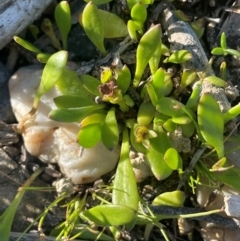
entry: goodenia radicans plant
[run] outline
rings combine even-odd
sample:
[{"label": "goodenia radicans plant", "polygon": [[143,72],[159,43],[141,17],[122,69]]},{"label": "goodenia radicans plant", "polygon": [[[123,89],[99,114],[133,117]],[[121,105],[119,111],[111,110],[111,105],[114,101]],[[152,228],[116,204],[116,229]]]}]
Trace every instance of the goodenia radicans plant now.
[{"label": "goodenia radicans plant", "polygon": [[[218,86],[225,87],[226,83],[223,79],[213,76],[207,77],[193,70],[183,69],[180,78],[180,93],[176,92],[172,76],[165,70],[164,63],[181,64],[191,59],[192,55],[186,50],[177,51],[170,54],[166,46],[162,44],[162,32],[160,23],[150,27],[147,31],[143,28],[146,18],[146,7],[154,1],[141,1],[131,0],[127,1],[131,14],[128,26],[116,15],[99,9],[97,5],[108,1],[89,1],[79,18],[79,22],[83,27],[87,35],[104,56],[108,51],[103,43],[105,38],[123,37],[128,34],[137,42],[135,74],[131,72],[126,64],[121,68],[106,67],[102,72],[99,79],[87,74],[78,75],[74,72],[66,69],[67,51],[60,51],[52,55],[47,62],[43,72],[41,83],[34,100],[33,109],[35,113],[38,103],[43,94],[54,86],[63,94],[54,99],[57,108],[49,112],[49,118],[63,122],[77,122],[81,125],[76,136],[78,143],[85,148],[91,148],[101,141],[110,151],[117,146],[121,146],[121,151],[115,177],[113,182],[111,199],[99,197],[96,193],[95,197],[102,203],[85,211],[83,208],[87,197],[74,199],[75,207],[68,203],[69,215],[59,228],[58,235],[68,237],[72,231],[65,227],[72,220],[73,237],[81,236],[84,232],[93,239],[104,234],[98,232],[94,234],[88,225],[79,222],[73,216],[85,221],[104,227],[108,227],[115,239],[119,233],[117,226],[124,225],[130,230],[135,224],[157,225],[167,241],[167,237],[158,221],[164,218],[171,218],[155,215],[148,206],[146,212],[139,206],[141,202],[130,160],[129,153],[131,148],[145,155],[154,177],[159,181],[168,178],[174,171],[178,171],[180,178],[185,171],[181,154],[176,148],[171,137],[179,130],[182,136],[195,141],[195,151],[203,147],[210,151],[205,156],[211,156],[215,163],[209,168],[201,159],[195,168],[197,176],[191,175],[189,179],[194,190],[195,186],[200,175],[208,176],[212,181],[224,183],[239,190],[239,186],[236,182],[236,176],[240,176],[240,171],[234,167],[228,168],[225,158],[224,142],[225,134],[224,125],[236,117],[240,112],[239,105],[232,107],[227,113],[222,113],[216,100],[209,94],[202,94],[202,82],[206,81]],[[154,199],[153,204],[158,205],[166,204],[178,207],[182,206],[185,198],[183,191],[178,191],[162,193]],[[66,8],[66,3],[61,3],[54,12],[62,37],[64,48],[70,27],[61,27],[61,11]],[[37,54],[42,52],[18,38],[18,42]],[[222,35],[221,44],[221,53],[235,53],[227,50],[226,41]],[[191,88],[191,92],[183,103],[179,97],[181,93]],[[147,80],[142,76],[149,65],[150,70]],[[69,16],[71,11],[67,10],[66,21],[70,23]],[[224,175],[218,173],[219,168],[225,168]],[[113,22],[116,30],[106,31],[113,28]],[[189,150],[189,158],[193,157]],[[82,230],[77,233],[77,227]],[[101,101],[95,101],[96,97]],[[218,122],[213,121],[216,117]],[[140,17],[139,13],[143,13]]]}]

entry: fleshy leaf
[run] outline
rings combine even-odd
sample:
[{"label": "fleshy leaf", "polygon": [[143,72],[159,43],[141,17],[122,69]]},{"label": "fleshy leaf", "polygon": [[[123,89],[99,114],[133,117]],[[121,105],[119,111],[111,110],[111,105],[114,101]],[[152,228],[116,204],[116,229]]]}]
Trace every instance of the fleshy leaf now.
[{"label": "fleshy leaf", "polygon": [[98,88],[101,84],[101,82],[97,79],[89,75],[86,75],[84,74],[79,76],[80,80],[82,83],[85,89],[89,91],[91,93],[96,96],[101,96],[101,94],[98,89]]},{"label": "fleshy leaf", "polygon": [[134,149],[138,152],[145,154],[146,153],[146,149],[143,145],[142,142],[136,142],[135,132],[134,131],[135,127],[133,128],[131,128],[130,137],[131,144]]},{"label": "fleshy leaf", "polygon": [[225,53],[235,56],[239,58],[240,56],[240,52],[237,50],[231,49],[227,49],[226,48]]},{"label": "fleshy leaf", "polygon": [[224,55],[224,51],[221,47],[218,47],[214,48],[211,52],[211,54],[216,55]]},{"label": "fleshy leaf", "polygon": [[38,53],[36,57],[37,59],[40,63],[47,63],[48,60],[51,56],[51,54],[45,53],[39,53],[39,55]]},{"label": "fleshy leaf", "polygon": [[87,106],[91,105],[95,105],[96,103],[92,100],[82,97],[78,95],[63,95],[61,96],[55,97],[54,100],[55,105],[59,108],[74,108]]},{"label": "fleshy leaf", "polygon": [[225,156],[224,155],[224,140],[223,142],[224,125],[223,116],[220,109],[219,105],[215,99],[209,94],[205,94],[201,96],[198,107],[198,120],[200,132],[207,143],[215,148],[217,152],[218,156],[219,160],[220,159]]},{"label": "fleshy leaf", "polygon": [[204,77],[204,81],[207,81],[216,86],[225,88],[227,84],[224,80],[215,76],[209,76],[205,78]]},{"label": "fleshy leaf", "polygon": [[155,115],[156,109],[149,100],[148,102],[142,102],[142,103],[139,108],[137,116],[137,122],[141,125],[146,125],[146,126],[150,124],[150,123],[153,119]]},{"label": "fleshy leaf", "polygon": [[189,51],[185,50],[181,50],[177,51],[173,53],[167,58],[164,61],[164,63],[168,63],[169,62],[173,63],[180,64],[184,63],[188,61],[192,58],[192,54]]},{"label": "fleshy leaf", "polygon": [[185,196],[184,192],[177,190],[178,191],[167,192],[163,193],[156,197],[153,201],[153,205],[164,205],[176,207],[182,207],[185,200]]},{"label": "fleshy leaf", "polygon": [[122,19],[117,16],[117,15],[104,10],[98,9],[98,11],[102,21],[104,29],[104,38],[118,38],[127,36],[128,32],[127,26],[126,25]]},{"label": "fleshy leaf", "polygon": [[[134,210],[137,210],[138,208],[139,197],[138,190],[135,177],[130,160],[129,154],[130,152],[129,142],[128,135],[128,130],[125,126],[123,132],[123,137],[121,149],[120,158],[115,176],[112,195],[112,203],[116,205],[121,205],[129,207]],[[134,218],[133,216],[131,222]]]},{"label": "fleshy leaf", "polygon": [[162,35],[161,26],[158,24],[148,30],[141,38],[137,48],[136,57],[136,67],[133,85],[136,88],[138,86],[146,66],[156,50],[161,39]]},{"label": "fleshy leaf", "polygon": [[40,32],[38,27],[36,25],[32,24],[31,23],[28,27],[28,28],[30,32],[34,38],[36,40],[37,40],[39,32]]},{"label": "fleshy leaf", "polygon": [[149,65],[151,72],[152,75],[155,74],[156,71],[158,70],[161,56],[162,48],[162,40],[160,39],[158,46],[155,51],[153,55],[152,56],[149,61]]},{"label": "fleshy leaf", "polygon": [[[82,97],[87,98],[94,99],[92,94],[87,90],[83,87],[83,83],[80,80],[77,73],[73,71],[66,69],[63,72],[63,73],[59,79],[56,84],[57,89],[64,95],[78,95]],[[99,80],[98,82],[100,83]]]},{"label": "fleshy leaf", "polygon": [[199,19],[198,19],[195,21],[191,23],[190,24],[193,30],[199,39],[201,38],[204,32],[205,28],[205,18],[201,18]]},{"label": "fleshy leaf", "polygon": [[34,103],[32,107],[37,108],[39,102],[42,95],[43,95],[47,92],[54,86],[61,76],[66,66],[68,55],[69,54],[65,51],[59,51],[51,56],[48,60],[43,70],[41,81],[34,99]]},{"label": "fleshy leaf", "polygon": [[132,10],[132,7],[139,1],[137,0],[127,0],[127,4],[130,10],[131,8]]},{"label": "fleshy leaf", "polygon": [[159,100],[157,105],[156,106],[156,107],[159,112],[169,116],[179,116],[184,114],[183,107],[185,106],[182,103],[172,98],[166,97],[164,97]]},{"label": "fleshy leaf", "polygon": [[142,28],[143,25],[146,20],[147,16],[147,11],[145,5],[141,2],[139,2],[135,4],[131,10],[131,17],[135,24],[140,28]]},{"label": "fleshy leaf", "polygon": [[182,169],[182,161],[181,157],[175,148],[171,148],[167,149],[167,150],[164,155],[164,160],[169,167],[173,170],[177,170]]},{"label": "fleshy leaf", "polygon": [[190,123],[185,125],[181,125],[182,132],[185,137],[190,137],[194,134],[195,130],[195,126],[193,122]]},{"label": "fleshy leaf", "polygon": [[56,23],[58,27],[61,34],[63,45],[63,49],[67,50],[67,41],[68,35],[70,31],[71,27],[71,13],[69,5],[67,1],[62,1],[56,6],[54,14]]},{"label": "fleshy leaf", "polygon": [[91,1],[95,4],[97,5],[100,4],[105,4],[111,2],[112,0],[83,0],[86,2],[90,2]]},{"label": "fleshy leaf", "polygon": [[106,114],[100,113],[94,113],[96,114],[89,115],[81,121],[81,127],[84,127],[91,124],[98,123],[103,123],[106,117]]},{"label": "fleshy leaf", "polygon": [[105,227],[108,226],[118,226],[127,224],[131,222],[134,218],[136,214],[136,211],[130,207],[122,205],[116,205],[111,204],[109,205],[99,205],[92,208],[81,213],[80,216],[86,219],[87,220],[92,222],[97,225]]},{"label": "fleshy leaf", "polygon": [[165,74],[165,72],[163,68],[159,68],[155,73],[152,78],[153,80],[152,79],[152,84],[156,93],[158,96],[159,97],[158,93],[164,84]]},{"label": "fleshy leaf", "polygon": [[138,40],[137,33],[137,27],[135,23],[133,22],[135,21],[129,20],[127,23],[128,35],[129,33],[130,38],[136,42]]},{"label": "fleshy leaf", "polygon": [[126,65],[124,65],[117,77],[116,82],[118,86],[119,89],[121,89],[123,95],[125,94],[129,87],[131,82],[131,73],[129,69]]},{"label": "fleshy leaf", "polygon": [[38,54],[42,52],[42,51],[35,46],[30,43],[27,41],[17,36],[14,36],[13,38],[16,43],[17,43],[26,49],[34,53]]},{"label": "fleshy leaf", "polygon": [[172,120],[174,123],[183,125],[188,124],[191,122],[192,122],[192,120],[189,116],[185,115],[179,115],[181,116],[176,116],[172,117]]},{"label": "fleshy leaf", "polygon": [[194,84],[193,89],[191,95],[188,100],[186,104],[187,109],[188,108],[191,108],[192,110],[196,110],[197,106],[202,90],[202,83],[199,81]]},{"label": "fleshy leaf", "polygon": [[111,150],[118,145],[119,137],[119,130],[117,121],[115,113],[115,107],[112,107],[108,112],[106,116],[105,120],[102,127],[102,138],[101,136],[102,141],[106,148],[107,148],[110,150]]},{"label": "fleshy leaf", "polygon": [[52,110],[49,114],[49,118],[55,120],[55,121],[68,122],[80,122],[87,116],[91,113],[97,110],[101,109],[105,107],[105,105],[93,105],[84,107],[79,108],[65,109],[58,109]]},{"label": "fleshy leaf", "polygon": [[158,98],[157,93],[156,93],[152,83],[147,83],[146,86],[147,92],[150,98],[153,105],[156,106],[158,102]]},{"label": "fleshy leaf", "polygon": [[197,76],[196,71],[185,69],[184,68],[181,78],[181,84],[182,88],[186,88],[189,85],[195,80]]},{"label": "fleshy leaf", "polygon": [[223,50],[225,50],[227,48],[226,35],[224,32],[221,34],[220,43],[220,44]]},{"label": "fleshy leaf", "polygon": [[232,120],[239,115],[240,115],[240,104],[237,104],[237,105],[231,108],[226,112],[223,114],[224,123],[226,123],[231,120]]},{"label": "fleshy leaf", "polygon": [[172,171],[172,169],[165,163],[164,159],[164,155],[167,149],[171,147],[173,147],[172,146],[168,137],[161,127],[158,127],[158,130],[155,130],[158,136],[154,138],[149,139],[150,143],[150,148],[147,150],[146,155],[148,161],[153,174],[159,181],[164,179],[171,175]]},{"label": "fleshy leaf", "polygon": [[82,14],[82,21],[83,27],[86,33],[89,38],[93,43],[100,51],[104,56],[105,54],[106,56],[107,52],[104,45],[104,28],[102,20],[100,15],[98,9],[92,1],[85,6],[85,7]]},{"label": "fleshy leaf", "polygon": [[174,132],[177,128],[177,124],[172,121],[172,119],[168,119],[165,123],[164,121],[163,128],[168,132]]},{"label": "fleshy leaf", "polygon": [[85,148],[90,148],[95,146],[101,139],[101,132],[102,124],[100,123],[93,123],[95,124],[90,124],[86,126],[81,128],[77,135],[78,143],[79,145]]}]

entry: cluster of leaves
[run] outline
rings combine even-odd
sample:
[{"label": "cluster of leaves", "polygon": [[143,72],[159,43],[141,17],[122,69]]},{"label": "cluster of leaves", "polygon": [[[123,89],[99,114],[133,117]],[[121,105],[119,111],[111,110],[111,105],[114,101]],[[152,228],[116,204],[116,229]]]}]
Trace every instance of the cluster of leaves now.
[{"label": "cluster of leaves", "polygon": [[[162,180],[170,176],[173,171],[178,171],[180,175],[184,174],[182,157],[174,146],[170,134],[180,131],[184,137],[195,140],[196,144],[195,149],[201,146],[205,146],[212,150],[208,153],[217,161],[210,170],[203,162],[197,167],[198,175],[207,175],[214,182],[219,181],[237,188],[236,175],[239,175],[239,170],[227,167],[224,148],[224,125],[236,117],[240,112],[239,105],[232,108],[226,113],[222,113],[216,100],[209,94],[201,94],[203,80],[224,88],[226,84],[224,80],[214,76],[204,77],[204,73],[198,73],[193,70],[183,69],[179,83],[182,92],[189,89],[192,84],[191,94],[185,104],[178,100],[177,96],[173,96],[174,84],[171,76],[163,67],[165,63],[181,64],[191,59],[191,54],[185,50],[175,52],[165,57],[166,53],[171,53],[162,42],[161,25],[152,26],[149,30],[144,31],[144,23],[147,17],[147,5],[154,1],[141,1],[131,0],[127,1],[130,11],[131,18],[126,25],[119,17],[109,12],[98,9],[97,5],[110,1],[95,1],[88,2],[79,18],[79,22],[83,27],[87,35],[103,55],[108,54],[104,44],[104,38],[123,37],[128,34],[133,40],[138,42],[136,53],[136,67],[133,79],[128,66],[124,65],[121,69],[117,66],[104,68],[99,79],[90,75],[84,74],[79,76],[74,72],[66,69],[66,65],[68,56],[66,51],[62,50],[46,58],[46,65],[43,72],[42,80],[35,97],[31,114],[35,113],[41,97],[54,86],[59,89],[62,94],[54,99],[57,108],[49,113],[49,118],[63,122],[79,122],[81,127],[77,135],[78,144],[86,148],[91,148],[101,141],[110,151],[121,144],[121,152],[112,189],[112,197],[111,201],[97,197],[102,203],[88,210],[83,209],[87,198],[73,200],[68,204],[69,216],[66,222],[59,226],[59,235],[67,238],[74,229],[75,237],[86,234],[92,238],[106,238],[102,232],[94,232],[87,224],[82,224],[82,220],[104,227],[108,228],[116,240],[120,231],[115,227],[123,225],[129,230],[136,224],[153,224],[159,227],[164,236],[168,240],[159,222],[163,218],[152,213],[150,208],[148,214],[139,207],[140,199],[129,155],[130,147],[141,153],[145,154],[153,174],[157,180]],[[67,36],[70,29],[70,11],[67,6],[67,2],[63,1],[56,7],[55,16],[62,38],[63,48],[66,48]],[[184,194],[180,191],[164,193],[156,197],[152,204],[163,205],[182,206],[184,201]],[[236,54],[234,50],[228,49],[223,34],[220,48],[213,49],[213,54]],[[19,38],[15,38],[16,41],[37,54],[42,54],[39,50]],[[148,64],[151,71],[149,77],[141,83],[142,76]],[[196,181],[193,175],[191,180],[194,189]],[[225,171],[224,176],[218,173],[222,167]],[[109,235],[106,240],[114,240]],[[62,16],[62,9],[67,9]],[[63,28],[67,19],[67,26]],[[81,231],[77,232],[78,227]]]}]

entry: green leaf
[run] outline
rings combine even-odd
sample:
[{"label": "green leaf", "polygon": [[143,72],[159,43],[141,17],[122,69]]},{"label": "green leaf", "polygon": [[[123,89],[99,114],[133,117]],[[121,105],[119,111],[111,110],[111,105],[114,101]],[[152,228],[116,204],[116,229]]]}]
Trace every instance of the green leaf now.
[{"label": "green leaf", "polygon": [[91,93],[96,96],[101,96],[101,94],[98,89],[98,88],[101,84],[101,82],[97,79],[89,75],[87,75],[83,74],[85,75],[80,75],[79,77],[81,82],[86,90],[87,90]]},{"label": "green leaf", "polygon": [[226,34],[223,32],[222,32],[220,40],[220,45],[223,50],[226,50],[227,49]]},{"label": "green leaf", "polygon": [[71,27],[71,11],[69,5],[67,1],[61,1],[56,7],[54,12],[55,20],[60,32],[63,44],[63,49],[67,50],[67,41],[68,35],[70,31]]},{"label": "green leaf", "polygon": [[159,90],[160,91],[164,84],[165,76],[165,72],[163,68],[159,68],[155,73],[152,78],[152,84],[156,93],[159,99],[159,97],[163,97],[158,94]]},{"label": "green leaf", "polygon": [[28,28],[30,32],[34,38],[34,40],[37,40],[38,39],[38,35],[40,31],[39,30],[39,29],[36,25],[32,24],[31,23],[28,27]]},{"label": "green leaf", "polygon": [[100,79],[101,83],[103,83],[103,84],[107,82],[111,79],[112,79],[112,71],[110,67],[104,67],[102,71],[101,70]]},{"label": "green leaf", "polygon": [[202,83],[199,81],[194,84],[193,89],[191,95],[188,100],[186,104],[187,109],[188,108],[192,108],[190,109],[195,110],[197,107],[198,103],[202,90]]},{"label": "green leaf", "polygon": [[93,147],[97,144],[98,144],[101,139],[101,134],[102,124],[100,123],[93,123],[95,124],[90,124],[84,127],[82,127],[78,133],[77,137],[78,143],[81,146],[85,148],[89,148]]},{"label": "green leaf", "polygon": [[175,148],[171,148],[167,149],[167,150],[164,155],[164,160],[169,167],[173,170],[177,170],[182,169],[182,161],[181,157]]},{"label": "green leaf", "polygon": [[177,51],[172,54],[162,62],[166,63],[170,62],[173,63],[180,64],[184,63],[188,61],[192,58],[192,54],[189,51],[185,50],[181,50]]},{"label": "green leaf", "polygon": [[147,16],[147,11],[145,5],[141,2],[137,2],[133,7],[131,10],[131,17],[134,22],[138,27],[142,28],[143,25],[146,20]]},{"label": "green leaf", "polygon": [[135,131],[134,132],[135,127],[135,125],[132,129],[131,127],[130,136],[130,141],[132,146],[136,151],[144,154],[146,153],[146,149],[143,145],[142,142],[136,142]]},{"label": "green leaf", "polygon": [[176,116],[172,117],[172,120],[174,123],[183,125],[188,124],[191,122],[192,122],[192,120],[189,116],[185,115],[179,115],[181,116]]},{"label": "green leaf", "polygon": [[37,59],[40,63],[47,63],[48,60],[51,56],[51,54],[45,53],[39,53],[39,55],[38,53],[36,57]]},{"label": "green leaf", "polygon": [[152,121],[155,115],[156,109],[149,100],[148,102],[142,102],[142,103],[139,108],[137,116],[137,122],[141,125],[149,125]]},{"label": "green leaf", "polygon": [[83,0],[86,2],[90,2],[90,1],[97,5],[99,4],[103,4],[111,2],[113,0]]},{"label": "green leaf", "polygon": [[224,79],[222,80],[227,81],[227,65],[225,61],[223,61],[220,65],[220,74],[219,74],[221,79]]},{"label": "green leaf", "polygon": [[103,123],[106,117],[106,114],[104,113],[95,113],[90,115],[89,115],[81,121],[81,127],[84,127],[91,124],[99,123]]},{"label": "green leaf", "polygon": [[199,39],[202,37],[205,29],[205,18],[199,18],[201,19],[197,19],[196,21],[190,23],[191,26],[193,30]]},{"label": "green leaf", "polygon": [[153,105],[156,106],[158,102],[158,97],[152,84],[153,83],[148,82],[145,86],[146,86],[147,92],[150,98]]},{"label": "green leaf", "polygon": [[89,38],[93,43],[99,50],[104,56],[105,54],[106,56],[107,52],[104,45],[104,28],[101,17],[99,13],[98,9],[92,1],[85,6],[85,7],[82,14],[82,24],[85,32]]},{"label": "green leaf", "polygon": [[127,206],[119,205],[114,205],[110,204],[112,205],[99,205],[92,208],[81,213],[80,216],[89,221],[94,223],[95,225],[104,226],[102,227],[111,226],[117,226],[124,225],[129,223],[135,218],[136,212],[135,210]]},{"label": "green leaf", "polygon": [[13,38],[16,43],[17,43],[26,49],[34,53],[38,54],[42,52],[42,51],[35,46],[30,43],[27,41],[17,36],[14,36]]},{"label": "green leaf", "polygon": [[166,134],[160,126],[158,129],[159,130],[155,130],[158,136],[154,138],[149,139],[150,143],[150,148],[147,150],[146,155],[148,161],[152,172],[157,179],[158,181],[165,179],[172,174],[172,169],[165,163],[164,159],[164,155],[167,149],[171,147],[172,147],[171,143],[168,136]]},{"label": "green leaf", "polygon": [[93,106],[88,106],[84,107],[69,109],[60,109],[52,110],[49,114],[49,118],[55,120],[55,121],[66,122],[80,122],[87,116],[91,113],[95,111],[100,109],[105,108],[105,105],[91,105]]},{"label": "green leaf", "polygon": [[221,47],[218,47],[214,48],[211,52],[211,54],[216,55],[224,55],[225,52],[224,51]]},{"label": "green leaf", "polygon": [[121,89],[123,95],[125,94],[129,87],[131,82],[131,73],[129,69],[126,65],[124,65],[117,77],[116,82],[118,86],[119,89]]},{"label": "green leaf", "polygon": [[234,119],[235,118],[239,115],[240,115],[240,104],[238,103],[237,105],[231,108],[226,112],[223,114],[224,123],[230,122],[229,121]]},{"label": "green leaf", "polygon": [[[60,92],[64,95],[78,95],[85,98],[89,98],[94,99],[92,94],[87,90],[84,88],[83,84],[80,80],[77,73],[73,71],[66,69],[63,72],[63,73],[59,79],[56,84],[56,86]],[[100,84],[99,80],[98,83]]]},{"label": "green leaf", "polygon": [[127,25],[128,33],[130,37],[133,41],[137,42],[138,39],[137,34],[137,27],[135,23],[131,20],[130,19],[127,23]]},{"label": "green leaf", "polygon": [[220,109],[219,105],[215,99],[209,94],[205,94],[201,96],[198,107],[198,120],[200,132],[207,143],[215,148],[217,152],[218,156],[219,160],[220,159],[225,156],[224,155],[224,144],[223,140],[224,126],[223,116]]},{"label": "green leaf", "polygon": [[158,24],[148,30],[141,38],[137,48],[136,57],[136,67],[133,85],[136,88],[138,86],[146,66],[156,50],[161,39],[162,35],[161,26]]},{"label": "green leaf", "polygon": [[163,128],[168,132],[174,132],[177,128],[177,124],[172,121],[172,119],[168,119],[165,123],[164,121]]},{"label": "green leaf", "polygon": [[159,67],[160,59],[161,59],[162,47],[162,40],[160,39],[159,43],[157,48],[152,56],[149,61],[149,65],[151,72],[152,75],[155,74]]},{"label": "green leaf", "polygon": [[117,38],[126,37],[128,34],[128,30],[126,25],[124,21],[115,14],[99,9],[98,10],[99,14],[103,24],[104,32],[104,38]]},{"label": "green leaf", "polygon": [[59,108],[74,108],[87,106],[92,105],[96,105],[96,103],[92,100],[82,97],[78,95],[63,95],[61,96],[55,97],[54,100],[55,105]]},{"label": "green leaf", "polygon": [[[124,126],[123,135],[122,145],[121,149],[120,158],[115,176],[112,195],[112,203],[116,205],[121,205],[130,207],[133,210],[138,210],[139,195],[135,177],[130,160],[129,154],[130,152],[128,133],[128,129]],[[132,217],[131,221],[135,218],[133,217]]]},{"label": "green leaf", "polygon": [[184,68],[181,78],[181,84],[182,88],[186,88],[188,86],[196,79],[197,75],[196,71],[185,69]]},{"label": "green leaf", "polygon": [[236,50],[232,49],[227,49],[226,48],[225,53],[227,53],[236,57],[240,58],[240,52]]},{"label": "green leaf", "polygon": [[185,137],[190,137],[194,134],[195,128],[195,126],[193,122],[190,123],[185,125],[181,125],[182,132]]},{"label": "green leaf", "polygon": [[159,100],[157,106],[156,104],[156,108],[159,112],[169,116],[179,116],[184,114],[183,107],[185,106],[182,103],[172,98],[166,97],[164,97]]},{"label": "green leaf", "polygon": [[225,88],[227,84],[224,80],[215,76],[209,76],[205,78],[204,77],[204,81],[207,81],[216,86]]},{"label": "green leaf", "polygon": [[131,10],[134,5],[139,1],[137,0],[127,0],[127,4],[129,9]]},{"label": "green leaf", "polygon": [[34,99],[34,103],[32,107],[37,108],[38,104],[40,100],[41,96],[48,92],[56,83],[62,75],[67,63],[68,53],[65,51],[60,51],[50,56],[43,70],[41,81]]},{"label": "green leaf", "polygon": [[176,10],[172,12],[181,20],[185,22],[190,22],[192,19],[192,17],[185,14],[183,11],[179,10]]},{"label": "green leaf", "polygon": [[178,191],[167,192],[163,193],[156,197],[153,201],[153,205],[164,205],[176,207],[182,207],[185,200],[185,196],[184,192],[177,190]]},{"label": "green leaf", "polygon": [[102,127],[102,135],[101,137],[102,141],[106,148],[107,148],[110,150],[114,149],[118,144],[119,140],[119,132],[118,125],[115,113],[115,107],[112,107],[108,112],[106,116],[105,120]]}]

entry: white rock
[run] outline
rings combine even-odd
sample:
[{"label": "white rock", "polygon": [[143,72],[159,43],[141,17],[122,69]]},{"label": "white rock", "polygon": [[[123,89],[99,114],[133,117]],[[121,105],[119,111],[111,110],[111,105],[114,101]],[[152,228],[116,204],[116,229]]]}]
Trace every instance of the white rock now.
[{"label": "white rock", "polygon": [[[64,123],[53,121],[48,118],[49,111],[56,108],[52,98],[62,94],[55,88],[54,88],[43,96],[37,112],[33,119],[26,122],[24,127],[23,137],[25,145],[29,153],[36,156],[45,162],[58,163],[62,171],[66,176],[71,178],[73,183],[78,184],[86,183],[94,181],[104,174],[108,173],[110,171],[115,167],[119,157],[119,152],[117,148],[110,152],[101,142],[93,148],[85,149],[78,145],[76,141],[76,135],[79,129],[79,123]],[[11,99],[11,103],[15,116],[19,122],[23,116],[29,112],[32,106],[35,93],[39,85],[42,71],[39,66],[30,66],[19,69],[9,80],[9,88]]]}]

